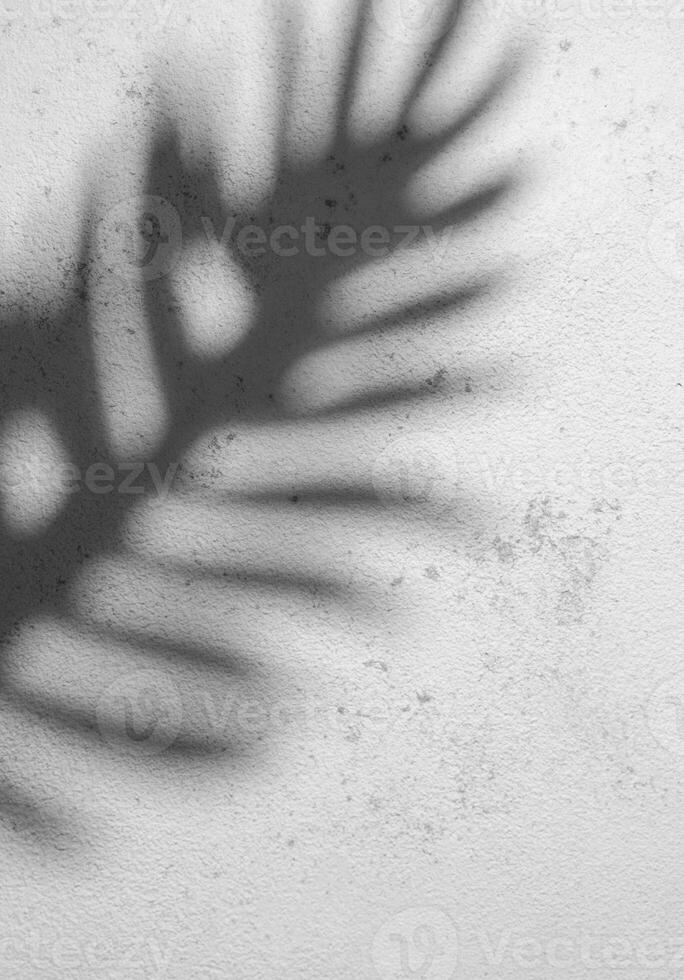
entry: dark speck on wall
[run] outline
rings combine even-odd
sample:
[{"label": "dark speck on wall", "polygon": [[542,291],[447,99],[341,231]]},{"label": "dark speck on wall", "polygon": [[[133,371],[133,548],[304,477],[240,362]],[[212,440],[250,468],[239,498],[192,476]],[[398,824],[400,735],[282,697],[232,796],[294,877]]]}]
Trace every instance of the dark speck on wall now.
[{"label": "dark speck on wall", "polygon": [[445,380],[446,376],[446,369],[441,368],[431,377],[427,378],[424,385],[430,390],[437,390]]},{"label": "dark speck on wall", "polygon": [[332,231],[332,226],[327,222],[317,226],[316,238],[319,243],[326,242]]}]

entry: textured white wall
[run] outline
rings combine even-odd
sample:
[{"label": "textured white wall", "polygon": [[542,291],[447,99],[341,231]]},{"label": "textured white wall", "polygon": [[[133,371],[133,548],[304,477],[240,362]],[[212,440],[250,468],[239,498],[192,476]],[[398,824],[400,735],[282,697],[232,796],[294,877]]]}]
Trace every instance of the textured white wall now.
[{"label": "textured white wall", "polygon": [[[5,707],[0,749],[3,776],[26,795],[1,818],[2,888],[0,957],[3,977],[452,978],[675,978],[682,974],[682,639],[682,285],[684,281],[681,59],[684,11],[674,0],[536,4],[477,0],[412,125],[436,127],[472,97],[509,47],[524,51],[519,75],[451,151],[406,189],[428,214],[503,167],[517,166],[521,183],[480,221],[459,229],[446,253],[400,254],[338,284],[320,311],[333,332],[501,265],[506,280],[465,308],[304,365],[282,397],[306,413],[379,377],[450,379],[452,394],[341,421],[234,427],[205,436],[183,460],[200,483],[219,468],[229,488],[292,486],[323,476],[374,481],[384,508],[234,506],[221,511],[181,498],[143,500],[125,526],[119,548],[68,583],[74,609],[115,621],[162,622],[245,652],[251,674],[209,678],[80,634],[74,624],[36,615],[14,635],[6,667],[23,682],[100,708],[101,730],[88,740]],[[50,309],[69,297],[84,215],[142,192],[145,150],[162,104],[178,118],[184,142],[200,157],[212,146],[230,192],[250,207],[272,188],[279,88],[277,18],[264,3],[26,1],[2,9],[2,311]],[[103,390],[111,441],[120,457],[153,454],[167,419],[138,294],[101,277],[94,301],[98,374],[82,383]],[[329,129],[352,7],[335,0],[304,7],[293,85],[297,114],[289,145],[298,159],[312,159]],[[245,753],[176,760],[107,744],[107,719],[140,679],[146,668],[166,712],[192,713],[202,728],[237,737]],[[421,49],[410,3],[400,11],[376,4],[378,30],[351,128],[360,141],[392,126],[402,82]],[[176,268],[193,345],[213,352],[237,338],[254,298],[208,247]],[[249,563],[272,560],[355,585],[354,601],[278,590],[255,596],[173,574],[174,560],[205,569],[225,553]],[[2,419],[3,466],[64,454],[47,418],[28,414]],[[439,519],[408,522],[396,515],[396,463],[428,468]],[[38,489],[6,491],[3,516],[19,533],[48,523],[61,500],[57,486]]]}]

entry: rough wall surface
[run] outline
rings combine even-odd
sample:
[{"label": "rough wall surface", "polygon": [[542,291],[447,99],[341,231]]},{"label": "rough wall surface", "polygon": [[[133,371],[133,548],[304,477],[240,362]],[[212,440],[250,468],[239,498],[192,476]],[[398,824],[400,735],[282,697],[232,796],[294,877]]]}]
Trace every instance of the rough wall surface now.
[{"label": "rough wall surface", "polygon": [[[277,394],[289,415],[199,430],[179,457],[179,493],[141,495],[118,527],[117,547],[82,563],[66,585],[71,619],[41,608],[23,617],[9,639],[2,673],[20,687],[98,710],[92,737],[6,703],[0,740],[1,778],[17,790],[1,819],[3,978],[388,978],[680,977],[684,961],[682,855],[684,729],[682,725],[682,334],[683,232],[681,52],[684,12],[676,2],[494,3],[475,2],[405,132],[437,130],[474,97],[512,48],[520,66],[479,119],[399,189],[428,220],[470,188],[512,167],[516,184],[478,219],[337,279],[318,294],[317,312],[336,344],[293,365]],[[296,106],[286,140],[293,160],[314,161],[334,128],[334,107],[351,26],[351,4],[328,0],[278,12],[268,4],[9,2],[0,7],[2,38],[2,357],[9,363],[22,337],[56,315],[68,324],[86,221],[100,234],[87,271],[95,372],[82,375],[82,391],[99,392],[113,460],[153,459],[174,417],[145,328],[148,312],[138,287],[109,274],[121,257],[116,208],[146,193],[146,155],[163,119],[174,118],[186,159],[214,157],[226,199],[256,213],[273,189],[281,98]],[[170,271],[191,349],[203,358],[238,344],[258,298],[216,245],[230,215],[219,206]],[[421,54],[421,10],[372,4],[374,32],[350,126],[358,147],[387,131],[398,146],[402,87]],[[3,518],[16,535],[37,533],[63,504],[63,486],[28,479],[17,461],[69,458],[48,403],[2,416]],[[199,729],[219,750],[174,755],[172,744],[111,738],[111,719],[142,685],[171,726]],[[113,638],[113,626],[129,623],[236,655],[234,671],[207,673]],[[320,411],[389,378],[418,389],[417,400],[322,417]],[[308,500],[302,486],[367,484],[378,505]],[[420,305],[497,269],[496,286],[426,317]],[[263,577],[226,582],[214,573],[226,556]],[[359,334],[348,344],[350,326],[387,321],[393,329]],[[433,506],[397,511],[405,490]],[[392,323],[398,302],[419,310],[408,323]],[[303,586],[265,575],[278,564]],[[286,79],[278,61],[284,46],[292,71]],[[263,504],[286,487],[288,503]],[[103,628],[85,632],[86,613]]]}]

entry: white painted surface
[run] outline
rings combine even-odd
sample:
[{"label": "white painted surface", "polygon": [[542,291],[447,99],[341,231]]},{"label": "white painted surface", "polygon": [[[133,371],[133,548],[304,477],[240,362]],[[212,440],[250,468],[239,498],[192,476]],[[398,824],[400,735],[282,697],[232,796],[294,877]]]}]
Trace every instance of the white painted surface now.
[{"label": "white painted surface", "polygon": [[[462,386],[453,399],[352,421],[238,428],[234,445],[210,432],[185,462],[200,481],[221,466],[226,489],[291,485],[319,476],[374,478],[385,512],[231,504],[217,517],[192,495],[135,508],[120,551],[99,559],[68,586],[76,611],[104,621],[162,625],[170,638],[241,648],[255,673],[230,680],[128,653],[47,616],[28,623],[15,639],[5,668],[25,684],[103,706],[103,732],[90,741],[6,711],[0,750],[5,775],[64,823],[48,845],[4,819],[0,958],[4,977],[428,978],[679,977],[682,969],[682,637],[682,258],[681,15],[675,5],[576,3],[538,9],[480,4],[420,117],[440,122],[513,39],[534,41],[514,89],[412,193],[428,209],[516,155],[525,180],[515,196],[439,261],[404,255],[339,284],[323,311],[335,336],[351,322],[504,263],[507,287],[453,317],[357,349],[357,369],[369,384],[394,353],[392,377],[432,377],[441,368]],[[6,298],[41,304],[64,290],[63,268],[76,260],[88,188],[112,202],[141,192],[144,143],[161,88],[198,154],[212,144],[246,203],[258,200],[272,178],[276,45],[265,4],[174,2],[162,17],[154,6],[36,3],[2,15],[2,280]],[[191,722],[238,740],[246,754],[165,765],[165,755],[107,750],[106,729],[140,668],[174,721],[178,695]],[[300,114],[291,143],[308,156],[325,137],[350,10],[316,5],[305,17],[294,91]],[[354,602],[193,580],[176,563],[220,563],[223,547],[233,560],[341,578],[359,589]],[[153,382],[120,366],[141,362],[132,339],[106,362],[100,380],[126,449],[132,436],[153,447],[165,409]],[[369,84],[353,123],[360,138],[390,121],[399,85],[416,50],[405,31],[368,59]],[[457,504],[446,528],[395,517],[397,459],[412,459],[412,447],[423,453],[437,497]],[[304,410],[340,383],[324,360],[299,368],[289,397]],[[199,118],[188,92],[200,92],[207,119]],[[215,321],[191,291],[188,308]]]}]

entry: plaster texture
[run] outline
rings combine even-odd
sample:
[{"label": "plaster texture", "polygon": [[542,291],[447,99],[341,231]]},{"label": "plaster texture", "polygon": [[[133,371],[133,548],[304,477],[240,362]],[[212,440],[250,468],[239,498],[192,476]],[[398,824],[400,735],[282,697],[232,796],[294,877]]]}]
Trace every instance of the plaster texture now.
[{"label": "plaster texture", "polygon": [[[682,643],[682,312],[684,217],[681,60],[684,12],[676,3],[471,4],[407,121],[397,115],[408,82],[423,63],[431,9],[376,3],[347,132],[347,156],[330,159],[354,6],[335,0],[305,4],[47,2],[6,0],[0,7],[3,401],[1,427],[3,541],[20,542],[5,585],[7,627],[2,665],[0,971],[3,978],[322,980],[678,978],[684,967]],[[444,233],[337,274],[338,258],[293,257],[306,272],[292,285],[282,255],[268,253],[262,280],[219,242],[233,211],[258,224],[275,200],[274,224],[322,205],[316,195],[329,178],[336,222],[358,224],[380,199],[437,229],[442,211],[502,175],[511,183]],[[218,365],[250,337],[250,325],[277,314],[292,325],[289,335],[262,350],[296,351],[272,392],[202,414]],[[183,198],[164,167],[175,150],[217,195],[179,205],[182,241],[169,214],[158,266],[131,263],[120,234],[142,197]],[[440,131],[515,62],[480,115],[413,173],[363,170],[367,146],[404,147]],[[50,592],[23,545],[51,532],[77,500],[84,538],[55,538],[69,572]],[[174,400],[174,333],[157,348],[149,326],[164,297],[169,324],[181,324],[183,357],[198,359],[197,400]],[[318,324],[326,346],[295,347],[302,310]],[[132,499],[119,486],[136,460],[160,464],[138,477],[144,492]],[[107,511],[98,494],[109,478],[84,467],[105,458],[114,471]],[[364,404],[365,395],[398,384],[413,397]],[[102,418],[101,439],[87,429],[96,410]],[[151,184],[149,154],[157,145],[157,183]],[[292,168],[279,171],[279,137]],[[282,134],[283,104],[294,108]]]}]

